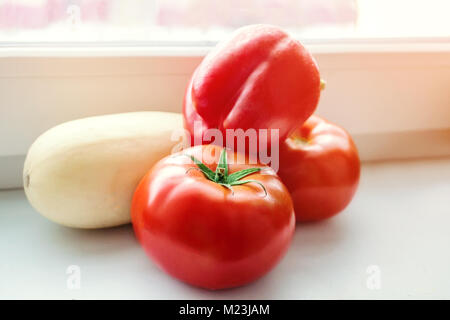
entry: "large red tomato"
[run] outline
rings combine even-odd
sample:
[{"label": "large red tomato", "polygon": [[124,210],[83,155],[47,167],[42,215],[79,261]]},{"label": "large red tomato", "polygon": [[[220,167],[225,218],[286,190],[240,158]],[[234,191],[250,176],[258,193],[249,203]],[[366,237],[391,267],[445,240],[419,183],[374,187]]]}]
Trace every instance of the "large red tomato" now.
[{"label": "large red tomato", "polygon": [[261,165],[250,165],[244,156],[231,152],[227,153],[221,148],[212,144],[188,149],[178,154],[167,157],[158,162],[142,180],[136,190],[132,202],[132,223],[138,239],[148,254],[160,267],[173,276],[192,285],[212,289],[220,289],[243,285],[264,275],[279,261],[289,246],[295,226],[295,217],[291,198],[286,188],[272,169]]},{"label": "large red tomato", "polygon": [[343,129],[317,116],[312,116],[280,146],[280,168],[278,174],[289,190],[293,199],[297,222],[315,221],[331,217],[345,208],[351,200],[357,188],[360,175],[360,161],[356,147],[350,135]]}]

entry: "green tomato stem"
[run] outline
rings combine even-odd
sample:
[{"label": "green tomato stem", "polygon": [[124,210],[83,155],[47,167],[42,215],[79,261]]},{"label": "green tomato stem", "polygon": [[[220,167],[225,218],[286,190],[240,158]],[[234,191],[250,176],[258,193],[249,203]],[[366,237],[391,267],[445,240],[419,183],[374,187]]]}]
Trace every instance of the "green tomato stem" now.
[{"label": "green tomato stem", "polygon": [[226,148],[224,148],[221,153],[218,165],[217,165],[215,173],[210,169],[198,159],[191,155],[187,155],[194,163],[197,167],[192,167],[187,170],[186,173],[193,169],[201,171],[207,179],[216,183],[223,186],[231,191],[232,195],[234,195],[234,191],[231,187],[235,185],[240,185],[250,183],[255,183],[261,186],[266,197],[267,193],[266,189],[262,183],[256,180],[240,180],[243,178],[254,173],[262,171],[260,170],[262,169],[257,167],[244,169],[230,174],[228,170],[227,155]]}]

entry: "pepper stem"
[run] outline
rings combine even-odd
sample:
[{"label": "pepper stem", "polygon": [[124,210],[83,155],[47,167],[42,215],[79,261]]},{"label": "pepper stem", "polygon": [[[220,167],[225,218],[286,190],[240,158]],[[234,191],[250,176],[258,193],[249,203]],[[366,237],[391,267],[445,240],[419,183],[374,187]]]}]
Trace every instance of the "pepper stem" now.
[{"label": "pepper stem", "polygon": [[320,89],[321,91],[325,89],[326,85],[326,81],[322,79],[320,79]]}]

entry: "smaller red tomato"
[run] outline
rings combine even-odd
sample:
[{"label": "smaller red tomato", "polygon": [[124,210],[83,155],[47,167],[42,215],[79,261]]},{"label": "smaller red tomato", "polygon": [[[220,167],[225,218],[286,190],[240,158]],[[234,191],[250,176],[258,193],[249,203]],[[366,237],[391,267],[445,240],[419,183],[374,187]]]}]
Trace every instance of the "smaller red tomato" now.
[{"label": "smaller red tomato", "polygon": [[167,157],[159,161],[142,180],[136,190],[133,198],[131,212],[133,226],[137,237],[148,254],[160,267],[173,276],[192,285],[212,289],[220,289],[243,285],[260,277],[269,271],[282,258],[290,243],[295,225],[295,217],[291,198],[286,188],[272,169],[261,165],[249,165],[247,160],[241,155],[232,152],[228,154],[219,146],[205,145],[187,149],[180,154]]},{"label": "smaller red tomato", "polygon": [[343,129],[317,116],[312,116],[285,141],[280,146],[280,168],[278,174],[289,190],[293,200],[297,222],[315,221],[331,217],[344,209],[350,202],[357,188],[360,175],[360,162],[357,149],[350,135]]}]

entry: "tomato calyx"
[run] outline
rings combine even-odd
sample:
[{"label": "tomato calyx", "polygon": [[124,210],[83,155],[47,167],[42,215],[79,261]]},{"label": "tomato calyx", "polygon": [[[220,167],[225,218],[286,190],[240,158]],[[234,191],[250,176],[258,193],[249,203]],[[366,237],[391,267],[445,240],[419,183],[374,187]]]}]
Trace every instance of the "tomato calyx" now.
[{"label": "tomato calyx", "polygon": [[241,180],[243,178],[251,174],[262,171],[260,170],[262,169],[257,167],[244,169],[230,174],[228,170],[227,155],[226,148],[224,148],[221,153],[217,167],[215,172],[209,168],[199,160],[192,155],[188,155],[192,161],[198,166],[187,169],[186,173],[192,169],[196,169],[202,172],[205,177],[209,180],[214,182],[230,190],[233,196],[234,192],[231,186],[241,185],[249,183],[255,183],[261,186],[265,193],[265,197],[267,193],[266,189],[262,183],[256,180],[249,179]]}]

